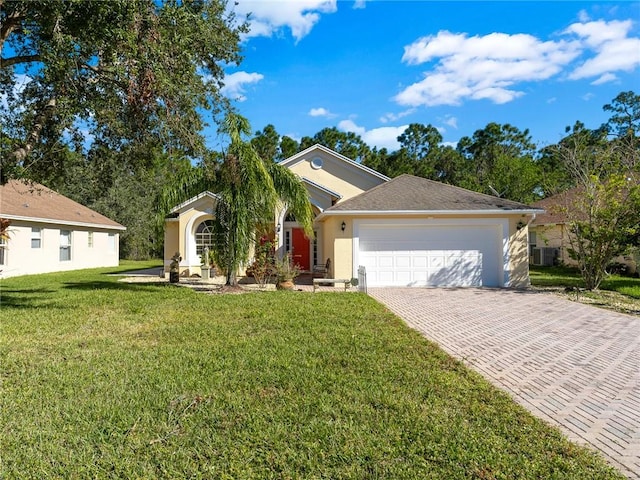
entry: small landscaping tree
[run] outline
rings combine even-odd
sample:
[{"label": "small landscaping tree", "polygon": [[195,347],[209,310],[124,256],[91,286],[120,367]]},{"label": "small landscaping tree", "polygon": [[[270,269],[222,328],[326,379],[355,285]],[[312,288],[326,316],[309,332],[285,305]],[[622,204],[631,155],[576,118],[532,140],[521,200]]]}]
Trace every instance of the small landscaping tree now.
[{"label": "small landscaping tree", "polygon": [[587,290],[597,289],[606,274],[605,269],[612,259],[623,252],[640,230],[640,178],[637,159],[638,153],[633,142],[609,141],[605,130],[589,131],[580,124],[576,124],[572,133],[559,144],[556,151],[577,185],[575,193],[567,203],[559,208],[568,220],[569,228],[569,255],[577,261]]},{"label": "small landscaping tree", "polygon": [[273,242],[269,241],[268,236],[263,236],[256,245],[254,255],[254,261],[251,266],[251,272],[257,284],[261,287],[265,287],[266,284],[269,283],[275,274],[275,251]]},{"label": "small landscaping tree", "polygon": [[313,234],[312,226],[313,216],[307,192],[301,182],[288,168],[272,162],[263,160],[250,142],[243,140],[243,136],[250,136],[251,128],[247,119],[235,113],[229,113],[225,119],[223,132],[230,136],[230,142],[219,171],[220,185],[215,213],[213,249],[216,261],[226,272],[226,286],[237,286],[236,274],[241,265],[246,264],[249,259],[250,249],[256,242],[257,227],[272,222],[278,202],[283,202],[303,227],[310,238]]}]

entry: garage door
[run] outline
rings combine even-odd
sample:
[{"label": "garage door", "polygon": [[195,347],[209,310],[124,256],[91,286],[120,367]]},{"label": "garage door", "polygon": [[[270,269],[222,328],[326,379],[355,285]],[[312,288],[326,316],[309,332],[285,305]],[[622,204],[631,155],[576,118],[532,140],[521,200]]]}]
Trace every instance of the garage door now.
[{"label": "garage door", "polygon": [[501,286],[501,227],[497,225],[449,226],[431,226],[361,225],[359,231],[358,264],[366,267],[368,284],[372,286]]}]

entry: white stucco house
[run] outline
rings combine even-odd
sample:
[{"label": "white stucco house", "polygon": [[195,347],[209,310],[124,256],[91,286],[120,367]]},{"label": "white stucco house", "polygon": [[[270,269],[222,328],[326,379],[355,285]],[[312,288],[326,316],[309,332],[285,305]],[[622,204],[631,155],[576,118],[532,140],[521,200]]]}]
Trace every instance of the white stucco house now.
[{"label": "white stucco house", "polygon": [[89,268],[117,266],[119,262],[119,233],[127,229],[118,223],[42,185],[35,183],[24,183],[13,179],[0,187],[0,218],[10,220],[8,238],[0,239],[0,277],[4,278],[28,274],[33,274]]}]

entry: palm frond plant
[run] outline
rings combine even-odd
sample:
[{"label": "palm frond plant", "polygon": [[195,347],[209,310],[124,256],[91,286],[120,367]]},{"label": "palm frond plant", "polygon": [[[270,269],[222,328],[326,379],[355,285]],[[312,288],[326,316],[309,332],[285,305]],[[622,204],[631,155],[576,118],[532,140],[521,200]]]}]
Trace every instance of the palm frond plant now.
[{"label": "palm frond plant", "polygon": [[251,134],[251,128],[247,119],[231,111],[226,117],[221,132],[229,136],[230,142],[217,167],[215,185],[208,181],[209,176],[204,170],[165,196],[165,209],[207,189],[216,192],[217,202],[214,213],[212,252],[217,266],[225,273],[227,286],[238,286],[237,272],[242,265],[247,265],[252,247],[257,243],[259,227],[273,221],[276,208],[283,203],[296,218],[309,237],[313,236],[313,214],[306,189],[299,179],[288,168],[272,162],[262,160],[250,142],[243,139]]}]

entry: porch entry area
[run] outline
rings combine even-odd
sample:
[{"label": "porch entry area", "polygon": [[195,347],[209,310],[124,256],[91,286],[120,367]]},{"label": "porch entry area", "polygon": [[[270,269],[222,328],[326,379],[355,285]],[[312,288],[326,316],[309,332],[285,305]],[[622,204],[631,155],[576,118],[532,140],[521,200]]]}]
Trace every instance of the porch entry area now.
[{"label": "porch entry area", "polygon": [[322,263],[322,259],[318,255],[318,249],[317,245],[318,237],[318,232],[314,230],[314,239],[312,240],[306,237],[303,229],[298,227],[285,228],[283,245],[285,253],[290,253],[293,263],[297,265],[303,272],[310,272],[315,264]]},{"label": "porch entry area", "polygon": [[[324,263],[319,246],[320,242],[319,237],[322,233],[318,229],[314,228],[313,239],[308,238],[293,214],[284,210],[279,218],[280,220],[275,230],[279,232],[278,239],[278,253],[283,255],[289,253],[294,264],[298,266],[302,272],[311,273],[315,265]],[[315,206],[312,209],[315,218],[319,212]],[[280,231],[280,225],[283,225]]]}]

